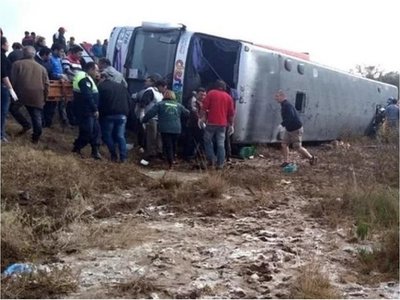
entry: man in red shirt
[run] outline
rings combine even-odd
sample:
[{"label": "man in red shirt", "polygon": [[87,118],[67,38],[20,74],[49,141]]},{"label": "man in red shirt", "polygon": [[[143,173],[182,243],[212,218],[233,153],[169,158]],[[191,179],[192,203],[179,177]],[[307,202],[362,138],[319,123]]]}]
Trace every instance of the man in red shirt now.
[{"label": "man in red shirt", "polygon": [[[204,135],[204,145],[207,159],[210,165],[216,165],[216,169],[222,169],[225,161],[225,131],[227,126],[229,126],[231,132],[233,132],[234,106],[232,97],[226,92],[226,83],[221,80],[217,80],[214,88],[209,92],[204,100],[202,110],[202,119],[198,122],[205,122],[206,125]],[[217,145],[217,153],[214,152],[214,140]]]}]

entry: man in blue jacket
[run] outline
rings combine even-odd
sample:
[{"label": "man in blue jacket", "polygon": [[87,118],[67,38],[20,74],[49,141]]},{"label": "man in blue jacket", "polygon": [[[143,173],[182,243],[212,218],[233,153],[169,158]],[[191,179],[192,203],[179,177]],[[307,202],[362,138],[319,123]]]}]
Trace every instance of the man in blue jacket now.
[{"label": "man in blue jacket", "polygon": [[[59,44],[53,44],[51,48],[52,52],[50,59],[51,70],[49,74],[49,80],[57,80],[68,81],[68,77],[63,73],[62,62],[62,58],[65,54],[63,46]],[[68,122],[65,105],[65,99],[59,99],[59,101],[46,101],[43,112],[44,127],[52,127],[53,117],[57,106],[60,120],[63,127],[65,127]]]},{"label": "man in blue jacket", "polygon": [[316,162],[316,157],[308,152],[302,145],[303,126],[298,114],[294,106],[288,101],[286,96],[282,90],[279,90],[275,95],[275,100],[281,104],[281,110],[282,122],[281,124],[285,129],[283,137],[281,144],[282,148],[282,152],[284,157],[284,161],[281,165],[281,167],[286,167],[289,163],[289,145],[292,144],[294,149],[300,153],[304,157],[308,158],[311,165],[314,165]]}]

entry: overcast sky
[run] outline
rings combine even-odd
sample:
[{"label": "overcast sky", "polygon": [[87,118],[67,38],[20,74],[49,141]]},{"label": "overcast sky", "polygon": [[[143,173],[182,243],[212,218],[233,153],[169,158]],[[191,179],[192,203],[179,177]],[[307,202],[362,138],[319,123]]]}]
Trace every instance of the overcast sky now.
[{"label": "overcast sky", "polygon": [[26,0],[0,0],[0,25],[10,42],[21,41],[24,31],[33,31],[46,37],[48,46],[51,46],[51,37],[61,25],[67,29],[66,37],[74,36],[78,42],[86,41],[93,43],[98,39],[108,38],[113,26],[138,26],[144,21],[165,23],[169,22],[186,24],[188,30],[236,39],[240,39],[302,52],[309,52],[313,61],[344,70],[349,70],[358,64],[379,66],[388,71],[400,71],[400,24],[399,19],[400,1],[396,0],[275,0],[202,0],[198,1],[180,0],[127,1],[117,0],[106,1],[72,0],[61,1],[53,0],[30,1]]}]

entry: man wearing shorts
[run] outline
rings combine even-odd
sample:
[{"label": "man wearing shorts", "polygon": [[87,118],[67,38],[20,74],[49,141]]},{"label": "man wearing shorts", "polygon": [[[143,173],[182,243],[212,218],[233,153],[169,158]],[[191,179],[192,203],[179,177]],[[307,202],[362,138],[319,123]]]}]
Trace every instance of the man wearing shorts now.
[{"label": "man wearing shorts", "polygon": [[286,96],[282,90],[279,90],[275,95],[275,100],[281,104],[281,115],[283,120],[281,124],[285,129],[281,143],[283,156],[284,156],[284,161],[281,165],[281,167],[286,167],[289,163],[289,145],[292,144],[294,149],[300,153],[304,157],[308,159],[311,165],[314,165],[316,162],[316,157],[308,152],[302,145],[303,126],[301,121],[295,108],[292,104],[288,102]]}]

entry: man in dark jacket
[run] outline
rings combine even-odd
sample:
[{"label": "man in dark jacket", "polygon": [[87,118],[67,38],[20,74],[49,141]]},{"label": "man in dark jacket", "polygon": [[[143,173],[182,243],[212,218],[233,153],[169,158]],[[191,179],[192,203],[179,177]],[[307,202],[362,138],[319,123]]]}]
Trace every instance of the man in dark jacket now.
[{"label": "man in dark jacket", "polygon": [[118,158],[115,147],[117,144],[119,151],[119,161],[124,162],[127,157],[127,149],[125,135],[127,117],[130,110],[130,95],[126,87],[122,83],[118,83],[109,78],[107,73],[102,73],[99,85],[99,110],[102,139],[107,146],[111,156],[111,160],[117,162]]},{"label": "man in dark jacket", "polygon": [[53,35],[53,44],[59,44],[63,46],[64,51],[67,51],[67,46],[65,36],[64,36],[66,31],[64,27],[60,27],[57,32]]},{"label": "man in dark jacket", "polygon": [[12,48],[13,50],[8,56],[8,58],[10,61],[12,63],[23,58],[23,54],[22,50],[23,46],[20,43],[16,42],[12,44]]},{"label": "man in dark jacket", "polygon": [[99,119],[98,103],[99,95],[97,87],[94,81],[98,72],[98,67],[94,62],[90,62],[85,65],[84,71],[77,71],[73,80],[73,90],[74,96],[73,107],[77,120],[79,128],[79,134],[74,143],[74,147],[72,151],[76,153],[81,154],[80,150],[90,143],[92,150],[91,156],[95,159],[101,159],[99,148],[100,143],[99,138],[99,128],[98,117]]},{"label": "man in dark jacket", "polygon": [[36,53],[35,58],[34,58],[36,62],[43,66],[46,70],[49,77],[50,77],[52,72],[51,59],[50,61],[51,55],[51,49],[50,49],[47,47],[43,47]]},{"label": "man in dark jacket", "polygon": [[1,99],[0,97],[1,107],[0,111],[1,117],[1,142],[8,142],[5,132],[5,126],[10,104],[10,93],[14,101],[17,101],[18,99],[17,95],[16,95],[10,80],[11,68],[11,63],[5,53],[9,50],[9,45],[6,37],[2,36],[1,39]]},{"label": "man in dark jacket", "polygon": [[35,39],[33,35],[28,32],[30,31],[25,31],[24,34],[25,34],[24,39],[23,37],[21,44],[22,42],[22,46],[34,46]]},{"label": "man in dark jacket", "polygon": [[275,95],[275,100],[281,104],[281,111],[282,121],[281,126],[285,127],[283,138],[281,143],[284,160],[280,167],[286,167],[289,163],[289,146],[292,142],[294,149],[300,153],[304,157],[308,158],[311,165],[315,164],[316,160],[315,156],[310,154],[302,145],[303,126],[301,121],[295,108],[292,104],[288,102],[286,96],[282,90],[279,90]]},{"label": "man in dark jacket", "polygon": [[32,46],[27,46],[23,49],[24,59],[16,61],[12,66],[11,75],[11,81],[21,103],[25,106],[28,111],[32,121],[33,130],[32,139],[32,143],[38,143],[42,132],[42,112],[48,92],[49,84],[49,80],[48,75],[44,67],[34,61],[34,57],[36,52]]}]

